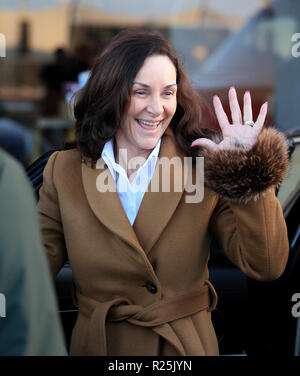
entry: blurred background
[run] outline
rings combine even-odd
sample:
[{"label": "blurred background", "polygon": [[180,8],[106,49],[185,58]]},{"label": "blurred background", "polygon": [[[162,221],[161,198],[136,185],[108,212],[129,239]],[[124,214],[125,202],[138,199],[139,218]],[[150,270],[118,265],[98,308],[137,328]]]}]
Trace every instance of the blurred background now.
[{"label": "blurred background", "polygon": [[245,90],[250,90],[253,97],[254,113],[256,117],[262,103],[269,100],[269,112],[267,123],[287,132],[299,130],[300,106],[300,59],[298,55],[297,34],[300,30],[300,2],[296,0],[267,1],[263,0],[115,0],[0,0],[0,146],[16,157],[26,167],[44,152],[63,147],[65,141],[72,139],[74,122],[69,97],[84,82],[95,57],[112,36],[122,29],[143,26],[157,29],[168,38],[175,47],[184,63],[194,87],[211,103],[213,94],[219,94],[228,110],[227,91],[232,84],[236,87],[241,99]]}]

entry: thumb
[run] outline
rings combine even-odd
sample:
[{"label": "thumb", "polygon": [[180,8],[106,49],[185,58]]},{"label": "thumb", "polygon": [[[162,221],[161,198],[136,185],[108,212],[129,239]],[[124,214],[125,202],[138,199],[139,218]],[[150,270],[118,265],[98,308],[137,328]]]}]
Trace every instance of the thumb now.
[{"label": "thumb", "polygon": [[217,149],[217,145],[212,141],[206,138],[199,138],[192,142],[191,147],[196,147],[200,146],[206,149],[211,152],[216,151]]}]

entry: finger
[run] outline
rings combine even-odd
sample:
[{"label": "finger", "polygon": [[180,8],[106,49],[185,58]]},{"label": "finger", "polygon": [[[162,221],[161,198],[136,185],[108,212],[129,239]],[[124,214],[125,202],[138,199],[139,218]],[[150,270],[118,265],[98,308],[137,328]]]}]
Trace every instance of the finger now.
[{"label": "finger", "polygon": [[216,95],[214,95],[213,99],[213,103],[216,115],[221,129],[225,128],[224,127],[229,125],[229,122],[226,114],[224,110],[221,102],[218,96]]},{"label": "finger", "polygon": [[244,116],[243,118],[244,122],[247,121],[252,121],[252,117],[253,117],[252,113],[252,109],[251,96],[249,91],[246,91],[244,95],[244,103],[243,110]]},{"label": "finger", "polygon": [[242,117],[240,108],[237,97],[236,91],[233,85],[229,90],[229,96],[228,94],[230,107],[231,112],[232,122],[234,124],[242,124]]},{"label": "finger", "polygon": [[268,106],[268,102],[265,102],[261,107],[258,117],[255,123],[255,126],[259,131],[263,126],[266,118]]},{"label": "finger", "polygon": [[215,151],[217,149],[217,145],[212,141],[208,139],[204,138],[202,138],[194,141],[193,142],[191,145],[191,147],[198,147],[200,146],[210,151]]}]

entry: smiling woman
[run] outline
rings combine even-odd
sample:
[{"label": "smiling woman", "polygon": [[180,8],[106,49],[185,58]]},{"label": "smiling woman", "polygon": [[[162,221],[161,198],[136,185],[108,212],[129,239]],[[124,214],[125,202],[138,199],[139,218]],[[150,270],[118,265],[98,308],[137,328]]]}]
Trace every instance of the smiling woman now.
[{"label": "smiling woman", "polygon": [[[169,124],[173,121],[173,126],[179,147],[187,154],[195,156],[196,152],[190,148],[191,141],[204,133],[203,128],[198,126],[202,116],[204,105],[200,96],[192,89],[185,71],[172,46],[158,34],[148,31],[139,32],[135,31],[122,31],[112,40],[96,61],[90,75],[88,82],[77,94],[74,112],[76,119],[76,132],[79,146],[84,158],[90,159],[95,163],[100,156],[101,145],[113,137],[123,143],[131,140],[131,145],[135,137],[146,138],[150,143],[145,149],[150,150],[155,146]],[[152,127],[156,121],[161,121],[157,128]]]},{"label": "smiling woman", "polygon": [[140,156],[147,158],[155,147],[169,125],[176,111],[177,106],[176,91],[176,70],[172,62],[167,56],[159,55],[154,55],[147,58],[138,73],[133,83],[133,87],[128,108],[121,120],[120,128],[116,132],[115,138],[118,149],[126,149],[129,161],[132,157]]},{"label": "smiling woman", "polygon": [[[53,153],[45,169],[40,194],[39,209],[44,243],[52,273],[56,275],[68,258],[72,267],[74,279],[74,298],[79,310],[71,341],[71,355],[218,355],[218,345],[210,315],[217,302],[216,292],[209,280],[208,263],[211,239],[215,237],[229,259],[250,277],[259,280],[270,280],[278,278],[284,270],[288,254],[288,243],[285,223],[280,205],[275,196],[274,188],[284,177],[287,167],[287,144],[283,135],[272,129],[262,129],[267,111],[267,104],[262,105],[258,118],[252,120],[251,93],[245,92],[243,114],[240,109],[234,86],[228,91],[232,119],[228,119],[217,95],[213,102],[221,133],[213,135],[211,124],[202,125],[203,106],[199,95],[192,87],[181,63],[169,43],[159,33],[142,30],[125,30],[114,37],[96,61],[89,78],[75,100],[76,134],[76,149]],[[191,176],[197,177],[199,156],[204,156],[204,193],[200,201],[187,200],[189,192],[181,168],[188,156],[195,163],[191,164]],[[167,178],[168,183],[177,175],[176,187],[169,184],[166,191],[158,183],[156,191],[147,188]],[[110,181],[111,190],[98,189],[99,175]],[[140,166],[133,169],[128,167],[133,158],[141,158]],[[167,161],[169,168],[167,175],[160,161]],[[139,180],[139,190],[132,190],[132,184]]]}]

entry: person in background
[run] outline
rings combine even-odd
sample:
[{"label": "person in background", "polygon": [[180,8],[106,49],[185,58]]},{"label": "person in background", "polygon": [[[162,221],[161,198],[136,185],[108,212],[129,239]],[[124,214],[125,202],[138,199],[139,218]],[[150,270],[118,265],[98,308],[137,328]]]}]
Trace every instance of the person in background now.
[{"label": "person in background", "polygon": [[21,165],[4,151],[0,149],[0,205],[1,209],[0,220],[0,292],[1,296],[0,319],[0,356],[9,356],[32,355],[42,356],[53,355],[67,355],[63,335],[55,294],[46,259],[43,251],[34,196],[30,185]]}]

